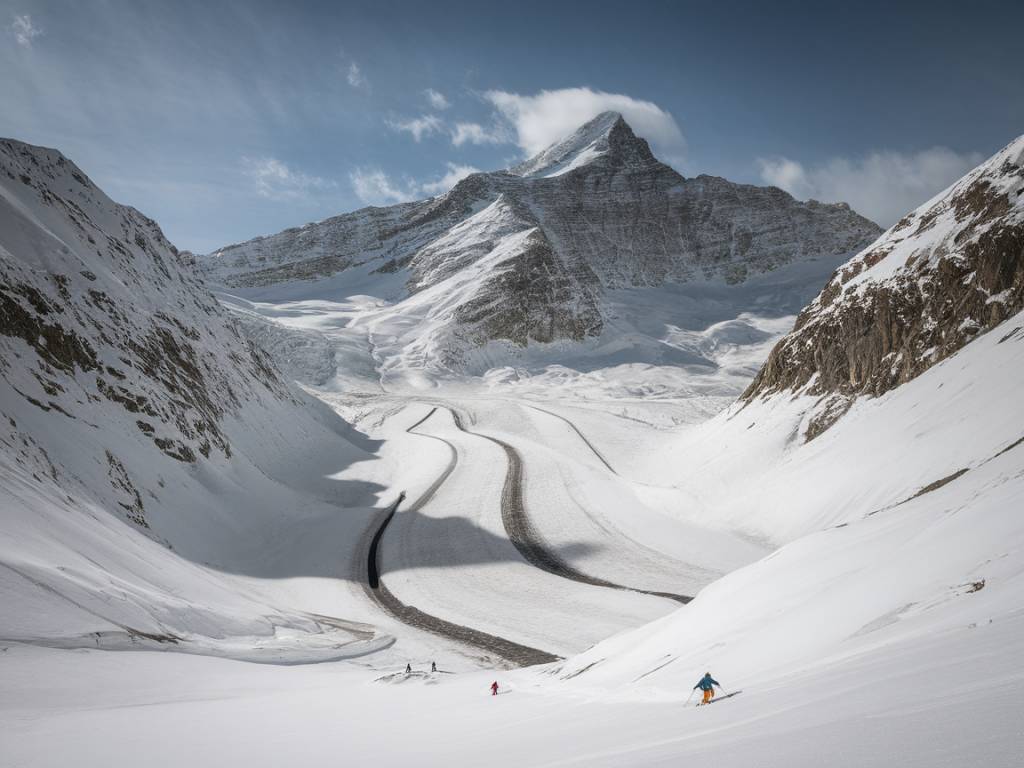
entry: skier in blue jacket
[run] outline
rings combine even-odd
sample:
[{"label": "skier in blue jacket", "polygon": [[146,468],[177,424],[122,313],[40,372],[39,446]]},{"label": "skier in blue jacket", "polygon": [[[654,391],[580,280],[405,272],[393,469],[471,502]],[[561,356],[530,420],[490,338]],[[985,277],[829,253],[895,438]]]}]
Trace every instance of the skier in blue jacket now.
[{"label": "skier in blue jacket", "polygon": [[720,683],[713,678],[708,671],[703,678],[695,685],[693,690],[700,688],[703,692],[703,700],[701,704],[708,704],[715,695],[714,686],[720,686]]}]

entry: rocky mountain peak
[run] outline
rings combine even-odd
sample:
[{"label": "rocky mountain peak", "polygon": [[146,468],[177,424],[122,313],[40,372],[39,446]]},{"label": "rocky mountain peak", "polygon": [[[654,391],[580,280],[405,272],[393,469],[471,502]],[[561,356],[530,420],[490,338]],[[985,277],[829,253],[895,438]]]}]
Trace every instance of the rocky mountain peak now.
[{"label": "rocky mountain peak", "polygon": [[647,142],[636,135],[620,113],[606,110],[587,122],[570,135],[560,140],[524,162],[510,169],[511,174],[526,177],[554,177],[596,162],[610,163],[615,166],[630,165],[640,168],[658,162],[651,152]]}]

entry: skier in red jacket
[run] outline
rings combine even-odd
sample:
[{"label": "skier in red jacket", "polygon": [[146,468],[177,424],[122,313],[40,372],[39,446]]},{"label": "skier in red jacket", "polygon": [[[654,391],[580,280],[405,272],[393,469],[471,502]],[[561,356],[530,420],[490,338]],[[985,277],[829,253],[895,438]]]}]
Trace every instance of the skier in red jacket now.
[{"label": "skier in red jacket", "polygon": [[493,681],[490,687],[492,694],[492,696],[496,696],[498,692],[499,685],[498,685],[497,681]]}]

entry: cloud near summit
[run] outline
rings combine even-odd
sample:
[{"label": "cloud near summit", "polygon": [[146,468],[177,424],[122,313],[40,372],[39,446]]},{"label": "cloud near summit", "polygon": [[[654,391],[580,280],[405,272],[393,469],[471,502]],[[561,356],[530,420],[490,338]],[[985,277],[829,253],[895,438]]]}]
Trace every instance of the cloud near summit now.
[{"label": "cloud near summit", "polygon": [[977,152],[960,153],[945,147],[935,147],[917,152],[876,151],[859,158],[835,157],[823,163],[809,167],[800,162],[784,157],[762,158],[758,160],[762,180],[788,192],[798,199],[816,199],[826,202],[847,202],[859,213],[886,227],[891,226],[906,213],[916,208],[985,159]]},{"label": "cloud near summit", "polygon": [[627,95],[596,91],[585,87],[543,90],[534,95],[524,95],[498,90],[487,91],[483,95],[515,129],[517,143],[527,155],[533,155],[575,131],[579,126],[604,111],[619,111],[637,134],[649,141],[667,158],[679,158],[685,149],[685,139],[674,117],[668,112],[652,102],[636,99]]}]

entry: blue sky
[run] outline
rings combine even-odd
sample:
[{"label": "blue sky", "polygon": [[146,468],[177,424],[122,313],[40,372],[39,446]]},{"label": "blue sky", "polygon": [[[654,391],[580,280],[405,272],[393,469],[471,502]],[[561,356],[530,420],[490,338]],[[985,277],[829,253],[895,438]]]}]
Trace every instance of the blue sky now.
[{"label": "blue sky", "polygon": [[112,196],[153,216],[178,246],[201,251],[359,207],[436,194],[469,170],[505,167],[604,108],[618,108],[663,158],[686,176],[706,172],[749,183],[775,183],[801,198],[842,199],[887,225],[1024,131],[1024,66],[1021,59],[1024,3],[874,3],[585,2],[578,3],[332,2],[41,2],[0,0],[0,135],[62,149]]}]

